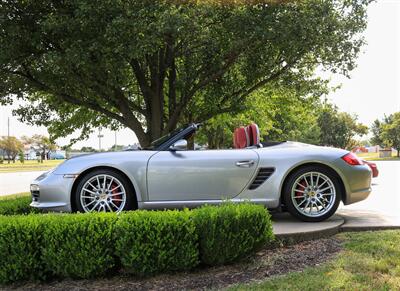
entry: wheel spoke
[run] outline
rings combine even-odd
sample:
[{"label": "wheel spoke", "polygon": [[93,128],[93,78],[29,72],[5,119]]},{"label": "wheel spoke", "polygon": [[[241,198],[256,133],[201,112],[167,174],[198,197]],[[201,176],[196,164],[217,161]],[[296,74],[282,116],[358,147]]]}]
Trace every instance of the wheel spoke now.
[{"label": "wheel spoke", "polygon": [[87,207],[92,204],[96,202],[96,200],[92,200],[90,203],[86,204],[86,208]]},{"label": "wheel spoke", "polygon": [[92,191],[93,190],[97,189],[95,190],[99,189],[93,185],[90,181],[87,182],[89,186],[90,185],[92,187]]},{"label": "wheel spoke", "polygon": [[315,185],[318,187],[319,187],[318,183],[319,183],[320,174],[318,172]]},{"label": "wheel spoke", "polygon": [[109,194],[110,197],[117,196],[118,196],[122,194],[124,194],[124,192],[119,192],[117,193]]},{"label": "wheel spoke", "polygon": [[296,184],[304,188],[305,189],[307,187],[299,183]]},{"label": "wheel spoke", "polygon": [[309,187],[309,184],[307,180],[307,176],[304,176],[304,180],[306,183],[307,187]]},{"label": "wheel spoke", "polygon": [[318,189],[322,187],[322,186],[328,182],[328,180],[324,180],[324,182],[322,184],[318,185]]},{"label": "wheel spoke", "polygon": [[120,187],[122,186],[120,185],[119,185],[114,188],[109,191],[112,192],[119,188]]},{"label": "wheel spoke", "polygon": [[83,190],[90,193],[94,195],[96,195],[96,193],[85,188],[83,188]]},{"label": "wheel spoke", "polygon": [[95,199],[95,197],[93,196],[81,196],[82,198]]},{"label": "wheel spoke", "polygon": [[116,204],[115,205],[111,199],[110,204],[112,204],[118,211],[119,208]]},{"label": "wheel spoke", "polygon": [[295,199],[307,197],[304,195],[300,196],[296,196]]},{"label": "wheel spoke", "polygon": [[110,183],[108,185],[107,190],[110,190],[111,187],[114,180],[114,179],[112,176]]},{"label": "wheel spoke", "polygon": [[103,175],[103,185],[102,189],[103,191],[106,190],[106,179],[107,181],[106,175]]},{"label": "wheel spoke", "polygon": [[[98,200],[97,202],[90,210],[90,212],[96,209],[96,208],[99,204],[100,203]],[[86,204],[86,206],[87,206],[87,205]]]},{"label": "wheel spoke", "polygon": [[322,201],[318,198],[314,198],[316,199],[316,205],[318,201],[324,210],[324,205]]},{"label": "wheel spoke", "polygon": [[110,212],[114,212],[113,211],[109,205],[108,203],[104,204],[107,206],[110,211]]},{"label": "wheel spoke", "polygon": [[309,199],[304,208],[304,210],[307,209],[308,205],[309,207],[310,201]]},{"label": "wheel spoke", "polygon": [[307,201],[307,198],[303,199],[305,200],[302,200],[300,204],[298,204],[298,208],[299,207],[306,201]]},{"label": "wheel spoke", "polygon": [[329,186],[323,189],[319,190],[319,192],[323,192],[327,190],[332,188],[332,186]]}]

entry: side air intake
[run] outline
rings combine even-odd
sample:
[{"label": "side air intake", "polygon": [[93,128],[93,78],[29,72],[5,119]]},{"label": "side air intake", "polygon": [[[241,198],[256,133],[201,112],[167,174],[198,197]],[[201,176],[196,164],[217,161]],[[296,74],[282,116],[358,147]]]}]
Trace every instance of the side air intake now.
[{"label": "side air intake", "polygon": [[258,171],[257,175],[254,179],[250,186],[249,185],[248,189],[253,190],[257,188],[263,183],[274,173],[275,169],[273,168],[260,168]]}]

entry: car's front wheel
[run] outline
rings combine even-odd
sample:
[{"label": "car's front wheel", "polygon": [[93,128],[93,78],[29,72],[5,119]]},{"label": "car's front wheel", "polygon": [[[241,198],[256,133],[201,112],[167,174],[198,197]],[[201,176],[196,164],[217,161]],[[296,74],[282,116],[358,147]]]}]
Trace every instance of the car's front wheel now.
[{"label": "car's front wheel", "polygon": [[333,215],[337,209],[339,205],[342,193],[339,181],[335,174],[331,170],[318,166],[310,166],[301,168],[291,174],[284,186],[283,195],[283,199],[288,211],[294,216],[304,221],[311,222],[316,222],[324,220]]},{"label": "car's front wheel", "polygon": [[75,192],[74,200],[77,211],[82,212],[119,212],[123,210],[131,210],[134,206],[132,184],[120,173],[116,171],[107,169],[99,169],[85,174],[80,180]]}]

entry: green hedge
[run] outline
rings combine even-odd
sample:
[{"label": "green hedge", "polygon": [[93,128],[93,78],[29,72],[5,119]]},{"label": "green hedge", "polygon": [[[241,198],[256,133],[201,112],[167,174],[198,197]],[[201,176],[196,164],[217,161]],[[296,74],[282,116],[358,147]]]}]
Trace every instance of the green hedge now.
[{"label": "green hedge", "polygon": [[246,204],[235,205],[227,204],[217,207],[206,206],[192,211],[187,210],[179,211],[132,211],[119,214],[109,213],[74,214],[37,214],[10,216],[0,216],[0,282],[4,283],[22,280],[41,280],[51,278],[89,278],[122,271],[142,276],[156,273],[192,269],[199,264],[216,265],[231,262],[252,252],[264,244],[271,242],[273,238],[270,218],[268,212],[261,206]]},{"label": "green hedge", "polygon": [[6,198],[1,199],[0,202],[0,215],[15,215],[22,214],[39,213],[40,211],[39,209],[31,207],[28,205],[32,202],[31,196],[24,196],[13,198],[7,198],[7,196],[4,197]]},{"label": "green hedge", "polygon": [[150,212],[139,211],[131,213],[122,213],[117,222],[116,241],[117,253],[124,268],[131,273],[139,275],[145,275],[165,271],[187,270],[195,267],[198,263],[198,240],[195,227],[189,211],[152,211]]},{"label": "green hedge", "polygon": [[274,238],[269,214],[263,206],[258,206],[250,204],[244,204],[240,205],[227,203],[219,207],[205,206],[194,211],[194,216],[199,239],[200,261],[209,265],[219,265],[232,262],[242,257],[259,248],[268,242],[271,242]]},{"label": "green hedge", "polygon": [[43,223],[41,217],[35,215],[31,215],[27,216],[20,216],[12,217],[0,216],[0,283],[31,279],[44,279],[41,255],[42,235],[41,237]]},{"label": "green hedge", "polygon": [[41,250],[41,258],[45,267],[45,271],[49,276],[54,277],[90,278],[95,276],[102,275],[112,268],[116,265],[114,229],[116,217],[115,214],[100,213],[95,215],[76,214],[72,215],[67,214],[46,216],[41,223],[45,224],[43,228]]}]

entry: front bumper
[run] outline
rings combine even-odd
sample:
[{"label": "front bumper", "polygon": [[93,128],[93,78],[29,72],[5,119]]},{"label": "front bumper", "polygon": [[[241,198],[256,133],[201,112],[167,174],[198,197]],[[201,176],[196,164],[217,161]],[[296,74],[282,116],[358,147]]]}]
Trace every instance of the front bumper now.
[{"label": "front bumper", "polygon": [[42,209],[48,211],[67,212],[71,212],[71,204],[70,195],[74,180],[70,178],[64,178],[64,175],[59,175],[49,172],[40,176],[34,180],[31,184],[31,188],[32,202],[30,206]]}]

